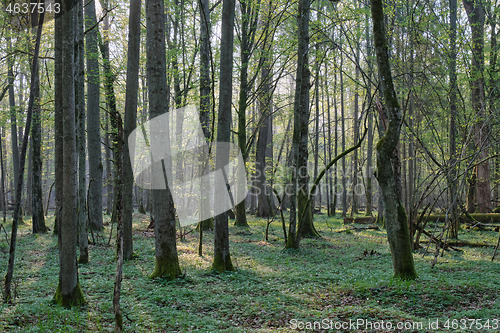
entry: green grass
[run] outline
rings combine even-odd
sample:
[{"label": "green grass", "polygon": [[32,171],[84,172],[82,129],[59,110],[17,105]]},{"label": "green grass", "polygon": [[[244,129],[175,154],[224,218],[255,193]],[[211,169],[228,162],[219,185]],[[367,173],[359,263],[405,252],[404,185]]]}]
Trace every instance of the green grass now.
[{"label": "green grass", "polygon": [[[301,240],[301,250],[284,252],[280,220],[272,222],[268,242],[264,242],[265,220],[249,217],[250,230],[230,226],[230,242],[232,259],[237,272],[217,275],[210,272],[213,238],[211,233],[205,233],[204,257],[197,256],[197,231],[189,233],[186,239],[178,242],[180,261],[186,277],[171,282],[149,278],[154,266],[154,240],[152,231],[147,231],[148,217],[137,214],[134,223],[134,248],[137,258],[124,264],[121,305],[124,313],[125,330],[129,332],[291,332],[290,320],[307,321],[331,320],[335,322],[362,319],[373,321],[419,321],[427,324],[429,319],[439,319],[442,326],[447,319],[475,318],[500,320],[500,265],[498,260],[491,262],[493,248],[463,248],[462,252],[450,251],[439,257],[433,269],[430,264],[434,258],[434,244],[426,255],[422,249],[414,255],[420,279],[411,283],[392,280],[392,264],[384,230],[346,231],[340,219],[331,219],[323,215],[316,216],[316,227],[324,238],[318,240],[308,239]],[[0,304],[0,331],[29,332],[85,332],[112,331],[114,326],[112,300],[115,265],[114,236],[110,246],[106,245],[110,226],[106,227],[103,244],[90,246],[90,264],[79,265],[80,283],[88,305],[82,308],[68,310],[49,304],[58,283],[58,262],[57,237],[50,235],[32,235],[30,222],[20,225],[14,279],[15,305]],[[495,244],[499,233],[491,232],[463,231],[459,236],[464,239]],[[0,270],[3,286],[8,257],[5,235],[2,230],[0,245]],[[445,330],[441,331],[469,332],[474,330]],[[375,330],[380,332],[396,330]]]}]

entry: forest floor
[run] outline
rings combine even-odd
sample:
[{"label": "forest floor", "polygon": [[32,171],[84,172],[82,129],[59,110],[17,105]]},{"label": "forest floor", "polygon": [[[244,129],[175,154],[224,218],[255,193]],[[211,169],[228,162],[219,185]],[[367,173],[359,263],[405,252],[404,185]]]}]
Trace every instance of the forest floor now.
[{"label": "forest floor", "polygon": [[[340,219],[317,214],[315,224],[323,239],[302,239],[300,251],[283,251],[283,237],[280,219],[271,224],[268,242],[264,240],[266,220],[249,217],[250,230],[230,226],[230,243],[232,260],[237,269],[234,273],[214,274],[210,272],[213,249],[213,234],[205,231],[204,256],[200,258],[197,253],[198,233],[194,230],[178,243],[180,263],[186,277],[172,281],[153,280],[149,277],[154,267],[154,233],[148,229],[148,216],[136,214],[134,221],[134,250],[137,258],[124,264],[121,301],[126,332],[289,332],[293,331],[368,332],[447,332],[500,331],[500,261],[491,262],[493,247],[462,247],[460,251],[449,251],[438,257],[436,265],[431,268],[436,246],[430,245],[428,253],[421,249],[414,254],[419,279],[413,282],[403,282],[392,279],[392,263],[384,230],[347,230]],[[14,305],[0,304],[0,331],[35,332],[87,332],[112,331],[114,326],[112,300],[115,266],[114,233],[111,245],[107,245],[110,227],[107,226],[100,244],[90,246],[90,264],[79,265],[80,283],[88,305],[82,308],[66,309],[50,304],[58,283],[58,261],[57,238],[51,234],[32,235],[30,221],[27,217],[19,230],[13,290],[15,297]],[[460,239],[496,244],[498,233],[463,230]],[[2,289],[8,260],[8,249],[5,234],[2,229],[0,244],[0,270]],[[49,217],[48,225],[52,228],[53,218]],[[399,322],[406,329],[396,329]],[[6,230],[10,238],[10,224]]]}]

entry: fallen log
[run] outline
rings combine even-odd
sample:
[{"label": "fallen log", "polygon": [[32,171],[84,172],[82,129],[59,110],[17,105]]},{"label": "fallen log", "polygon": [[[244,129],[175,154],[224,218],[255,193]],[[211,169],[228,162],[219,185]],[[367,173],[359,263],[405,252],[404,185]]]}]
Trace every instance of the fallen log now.
[{"label": "fallen log", "polygon": [[376,218],[374,217],[353,217],[355,218],[349,217],[345,217],[344,220],[344,224],[350,223],[367,224],[372,224],[376,222]]}]

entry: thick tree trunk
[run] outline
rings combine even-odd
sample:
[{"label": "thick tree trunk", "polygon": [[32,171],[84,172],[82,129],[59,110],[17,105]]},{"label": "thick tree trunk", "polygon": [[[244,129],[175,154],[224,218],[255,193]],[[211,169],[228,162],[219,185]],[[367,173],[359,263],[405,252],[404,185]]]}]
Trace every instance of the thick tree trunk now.
[{"label": "thick tree trunk", "polygon": [[133,156],[129,150],[128,141],[129,136],[136,126],[138,98],[139,78],[140,39],[141,0],[131,0],[130,5],[128,47],[126,91],[125,106],[124,127],[123,174],[123,258],[127,260],[132,258],[133,254],[132,224],[133,218],[133,188],[134,180],[131,159]]},{"label": "thick tree trunk", "polygon": [[[165,97],[167,93],[166,66],[166,53],[164,27],[164,5],[162,0],[146,0],[146,16],[147,38],[146,46],[147,62],[147,73],[148,89],[149,109],[150,119],[168,112],[168,106],[165,102]],[[167,181],[165,181],[167,188],[164,190],[152,190],[155,239],[155,267],[151,277],[161,277],[169,279],[175,279],[181,275],[176,245],[176,228],[174,203],[172,197]],[[166,170],[171,170],[172,164],[165,161],[162,165]]]},{"label": "thick tree trunk", "polygon": [[90,181],[88,198],[89,226],[95,230],[103,230],[102,189],[103,191],[103,169],[101,153],[100,114],[100,80],[98,38],[98,26],[96,18],[96,5],[95,0],[90,0],[85,6],[85,29],[89,30],[86,34],[87,79],[87,132],[89,173]]},{"label": "thick tree trunk", "polygon": [[300,237],[315,237],[319,236],[312,222],[312,208],[308,203],[309,197],[307,163],[308,159],[308,126],[310,113],[309,106],[310,72],[308,66],[309,30],[309,20],[310,0],[300,0],[298,6],[298,17],[297,21],[298,41],[297,71],[294,104],[294,125],[292,143],[292,190],[290,194],[290,218],[289,233],[287,241],[286,248],[299,248]]},{"label": "thick tree trunk", "polygon": [[393,169],[399,165],[394,160],[398,158],[395,152],[398,145],[402,121],[401,109],[394,88],[390,66],[384,19],[382,0],[372,0],[372,14],[374,41],[381,84],[387,110],[388,122],[386,132],[377,145],[377,178],[381,187],[384,204],[384,214],[388,239],[393,260],[394,276],[405,280],[417,278],[414,265],[406,215],[401,199],[401,192],[397,190],[396,170]]},{"label": "thick tree trunk", "polygon": [[476,194],[478,212],[485,213],[491,212],[490,172],[489,161],[487,158],[489,156],[488,149],[490,130],[490,124],[488,120],[488,114],[486,111],[484,73],[484,34],[485,12],[483,0],[464,0],[463,2],[471,28],[472,38],[471,80],[471,96],[472,106],[477,118],[473,126],[474,136],[474,149],[478,152],[477,157],[477,161],[483,161],[475,167],[476,179]]},{"label": "thick tree trunk", "polygon": [[[235,0],[223,0],[222,17],[222,22],[221,27],[222,31],[220,63],[220,80],[219,103],[217,138],[217,142],[230,142],[231,118],[233,51],[235,4]],[[215,271],[221,272],[234,270],[231,260],[229,245],[228,218],[227,213],[223,213],[215,217],[214,244],[214,258],[212,268]],[[222,168],[229,163],[229,152],[218,149],[216,153],[216,169]],[[225,185],[219,184],[219,189]]]},{"label": "thick tree trunk", "polygon": [[59,243],[60,243],[59,258],[60,269],[59,274],[59,284],[52,302],[67,307],[76,306],[85,303],[78,279],[77,254],[77,193],[76,180],[77,170],[76,161],[75,100],[74,44],[75,20],[76,9],[71,6],[71,0],[62,0],[63,15],[56,19],[62,20],[62,62],[62,77],[63,127],[63,173],[55,176],[63,178],[62,212],[61,213]]}]

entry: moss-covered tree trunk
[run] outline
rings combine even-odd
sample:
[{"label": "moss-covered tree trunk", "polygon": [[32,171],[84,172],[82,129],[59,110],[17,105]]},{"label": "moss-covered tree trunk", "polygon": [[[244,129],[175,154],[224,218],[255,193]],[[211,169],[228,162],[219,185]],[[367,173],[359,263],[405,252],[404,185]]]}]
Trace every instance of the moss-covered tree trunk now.
[{"label": "moss-covered tree trunk", "polygon": [[[168,106],[165,102],[167,93],[166,66],[166,52],[164,30],[164,4],[162,0],[148,0],[146,3],[146,17],[147,39],[146,45],[147,61],[147,71],[148,91],[150,114],[150,119],[168,112]],[[166,179],[165,184],[168,188],[164,190],[152,190],[155,242],[155,267],[151,276],[172,279],[179,277],[181,274],[176,246],[176,232],[174,203]],[[162,172],[162,169],[171,170],[172,167],[171,162],[163,161],[160,166],[155,165],[153,172],[157,171]]]},{"label": "moss-covered tree trunk", "polygon": [[415,270],[406,214],[401,201],[401,193],[397,188],[396,172],[394,168],[400,165],[397,161],[399,157],[396,152],[401,130],[402,118],[401,109],[394,88],[390,66],[384,19],[382,0],[372,0],[371,5],[374,38],[376,55],[382,90],[386,106],[388,122],[385,133],[377,145],[377,178],[381,187],[384,204],[384,215],[388,239],[393,260],[394,276],[406,280],[415,279],[417,275]]}]

